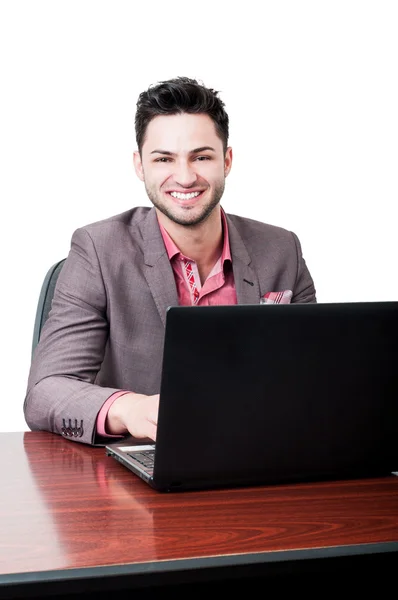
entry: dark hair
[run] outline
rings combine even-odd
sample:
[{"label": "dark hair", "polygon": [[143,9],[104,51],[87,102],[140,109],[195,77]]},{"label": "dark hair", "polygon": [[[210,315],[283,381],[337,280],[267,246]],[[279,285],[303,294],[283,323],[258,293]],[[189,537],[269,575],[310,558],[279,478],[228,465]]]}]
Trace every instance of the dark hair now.
[{"label": "dark hair", "polygon": [[224,108],[224,104],[218,96],[218,91],[207,88],[196,80],[185,77],[177,77],[177,78],[164,81],[152,85],[138,97],[135,119],[135,126],[136,140],[139,152],[141,153],[148,125],[151,120],[157,116],[164,115],[173,115],[181,113],[198,114],[207,114],[214,122],[217,134],[222,141],[225,153],[228,145],[229,129],[229,118]]}]

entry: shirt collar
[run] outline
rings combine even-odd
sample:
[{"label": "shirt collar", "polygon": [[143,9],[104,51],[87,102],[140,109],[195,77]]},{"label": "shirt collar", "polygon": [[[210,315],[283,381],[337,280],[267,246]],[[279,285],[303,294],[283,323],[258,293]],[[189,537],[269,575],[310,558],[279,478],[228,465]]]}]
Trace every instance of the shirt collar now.
[{"label": "shirt collar", "polygon": [[[226,259],[232,262],[229,240],[227,219],[224,212],[221,207],[221,214],[223,233],[223,247],[221,257],[221,262],[223,265]],[[166,230],[161,224],[158,219],[159,227],[162,235],[168,257],[170,262],[174,256],[179,255],[183,256],[179,249]]]}]

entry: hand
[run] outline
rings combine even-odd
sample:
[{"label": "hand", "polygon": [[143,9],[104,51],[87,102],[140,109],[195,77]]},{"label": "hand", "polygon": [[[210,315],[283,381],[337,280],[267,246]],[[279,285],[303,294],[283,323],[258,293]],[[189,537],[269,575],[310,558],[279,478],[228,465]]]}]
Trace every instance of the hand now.
[{"label": "hand", "polygon": [[110,434],[124,434],[128,433],[137,439],[148,438],[154,441],[156,440],[159,399],[159,394],[151,395],[138,394],[130,392],[118,397],[113,403],[109,409],[105,425],[106,431]]}]

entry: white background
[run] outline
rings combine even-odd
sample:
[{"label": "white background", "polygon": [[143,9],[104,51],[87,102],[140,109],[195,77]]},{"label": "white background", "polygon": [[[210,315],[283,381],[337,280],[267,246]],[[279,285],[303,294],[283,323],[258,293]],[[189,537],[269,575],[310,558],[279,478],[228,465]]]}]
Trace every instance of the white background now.
[{"label": "white background", "polygon": [[146,2],[108,0],[0,0],[0,92],[1,306],[2,332],[0,431],[27,431],[22,411],[29,366],[35,311],[42,281],[50,265],[67,255],[73,229],[139,205],[149,205],[142,183],[136,177],[132,167],[135,104],[139,93],[155,82],[180,75],[196,78],[219,91],[230,117],[230,143],[234,151],[234,162],[221,205],[228,211],[292,229],[301,239],[304,256],[315,281],[319,301],[398,300],[396,224],[398,145],[398,2],[382,0],[284,1],[233,0]]}]

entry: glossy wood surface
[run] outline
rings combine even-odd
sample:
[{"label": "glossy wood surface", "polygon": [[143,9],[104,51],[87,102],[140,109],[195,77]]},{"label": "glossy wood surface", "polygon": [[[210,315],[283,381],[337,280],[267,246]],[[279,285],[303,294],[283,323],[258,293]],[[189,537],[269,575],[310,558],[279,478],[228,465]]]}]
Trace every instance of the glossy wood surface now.
[{"label": "glossy wood surface", "polygon": [[104,448],[93,448],[44,432],[0,433],[0,463],[1,483],[0,506],[0,574],[40,571],[229,555],[398,541],[398,477],[251,488],[240,488],[167,494],[156,492],[114,460],[106,456]]}]

